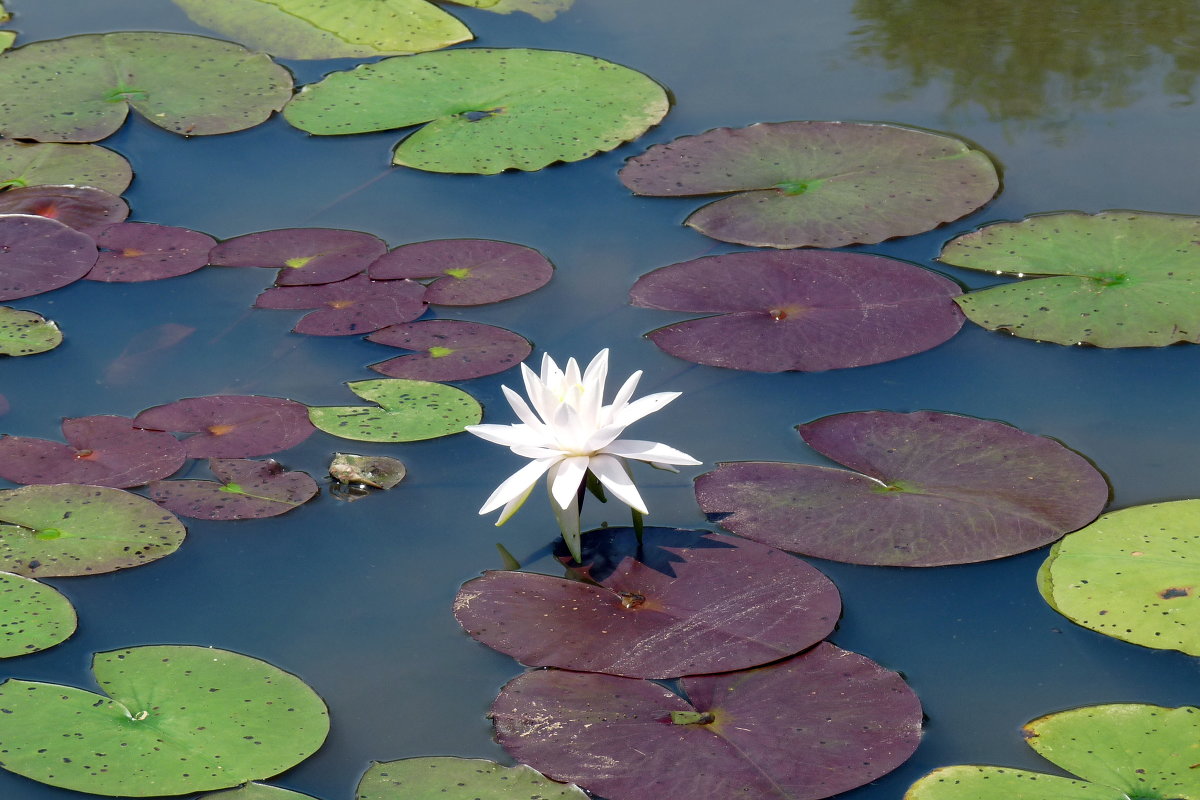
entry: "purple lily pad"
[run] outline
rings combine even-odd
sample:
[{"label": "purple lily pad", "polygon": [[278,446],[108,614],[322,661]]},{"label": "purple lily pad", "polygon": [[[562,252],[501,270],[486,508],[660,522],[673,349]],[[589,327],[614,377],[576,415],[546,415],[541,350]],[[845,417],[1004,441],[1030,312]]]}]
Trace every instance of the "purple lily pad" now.
[{"label": "purple lily pad", "polygon": [[211,520],[255,519],[280,515],[308,501],[318,493],[318,485],[307,473],[287,470],[277,462],[242,459],[211,459],[208,466],[219,481],[195,480],[157,481],[149,486],[151,500],[180,516]]},{"label": "purple lily pad", "polygon": [[310,436],[315,429],[309,420],[307,406],[290,400],[264,396],[214,395],[181,400],[142,411],[133,421],[136,426],[155,430],[194,434],[183,441],[187,456],[193,458],[243,458],[268,454],[295,446]]},{"label": "purple lily pad", "polygon": [[931,349],[957,334],[965,319],[953,299],[962,293],[957,284],[941,275],[891,258],[857,253],[821,251],[762,251],[706,257],[661,268],[641,277],[629,292],[634,306],[688,312],[712,312],[715,316],[675,323],[646,334],[663,351],[688,361],[727,368],[767,372],[790,370],[813,371],[860,366],[893,360]]},{"label": "purple lily pad", "polygon": [[637,544],[632,529],[622,529],[616,546],[607,558],[618,562],[615,570],[596,585],[541,574],[492,570],[462,586],[453,605],[456,618],[472,637],[526,664],[641,678],[665,678],[742,669],[774,661],[810,647],[831,632],[841,611],[838,589],[818,570],[782,551],[720,534],[664,528],[645,528],[644,547],[674,555],[670,575],[637,558]]},{"label": "purple lily pad", "polygon": [[122,198],[101,189],[91,187],[38,185],[10,189],[0,194],[0,214],[29,214],[53,219],[93,237],[106,227],[124,221],[129,213],[129,207]]},{"label": "purple lily pad", "polygon": [[221,243],[210,254],[210,263],[219,266],[280,268],[275,283],[280,286],[292,286],[324,284],[343,280],[366,270],[369,265],[387,251],[387,244],[377,237],[359,231],[319,228],[296,228],[271,230],[239,236]]},{"label": "purple lily pad", "polygon": [[823,643],[791,659],[752,670],[684,678],[680,687],[691,702],[654,683],[634,679],[550,669],[526,672],[505,686],[490,710],[499,742],[513,757],[555,779],[575,783],[610,800],[685,800],[738,797],[742,800],[818,800],[865,784],[896,768],[912,754],[919,742],[922,712],[918,698],[899,676],[863,656]]},{"label": "purple lily pad", "polygon": [[254,304],[256,308],[277,309],[320,309],[304,316],[293,328],[295,332],[312,335],[333,336],[368,333],[392,324],[412,321],[421,316],[426,309],[424,286],[414,281],[404,280],[374,281],[362,273],[336,282],[310,286],[292,286],[271,288],[260,294]]},{"label": "purple lily pad", "polygon": [[94,266],[98,255],[95,244],[90,237],[58,221],[33,215],[12,214],[0,216],[0,301],[21,298],[57,289],[82,278]]},{"label": "purple lily pad", "polygon": [[397,247],[371,264],[369,271],[372,279],[435,279],[428,285],[426,301],[434,305],[475,306],[510,299],[533,291],[545,285],[553,277],[554,266],[540,252],[528,247],[506,242],[478,239],[449,239],[415,243]]},{"label": "purple lily pad", "polygon": [[365,337],[370,341],[416,352],[369,365],[372,370],[391,377],[430,381],[456,381],[496,374],[517,365],[530,355],[533,347],[524,337],[505,329],[480,323],[455,320],[429,320],[391,326]]},{"label": "purple lily pad", "polygon": [[91,416],[63,420],[62,428],[67,444],[34,438],[11,436],[0,437],[0,477],[21,484],[78,483],[120,488],[138,486],[169,476],[178,470],[186,460],[184,446],[170,434],[136,428],[130,419],[118,416]]},{"label": "purple lily pad", "polygon": [[84,278],[88,280],[107,282],[132,282],[156,280],[179,276],[198,270],[209,263],[209,253],[216,245],[216,241],[206,234],[184,228],[137,222],[128,222],[109,225],[94,236],[100,252],[98,262]]},{"label": "purple lily pad", "polygon": [[733,533],[783,549],[842,562],[897,566],[935,566],[992,560],[1040,547],[1094,520],[1109,500],[1109,487],[1103,475],[1086,459],[1053,439],[1023,432],[1004,423],[930,411],[907,413],[872,411],[833,415],[797,427],[806,442],[823,455],[858,472],[801,464],[758,462],[725,463],[696,480],[695,491],[703,512],[729,515],[718,522]]},{"label": "purple lily pad", "polygon": [[740,129],[720,128],[651,147],[645,153],[629,160],[618,176],[636,195],[685,196],[740,192],[710,204],[693,213],[684,223],[715,239],[749,245],[782,248],[807,247],[838,247],[921,233],[971,213],[989,201],[1000,190],[996,168],[986,154],[953,137],[889,124],[808,121],[756,124]]}]

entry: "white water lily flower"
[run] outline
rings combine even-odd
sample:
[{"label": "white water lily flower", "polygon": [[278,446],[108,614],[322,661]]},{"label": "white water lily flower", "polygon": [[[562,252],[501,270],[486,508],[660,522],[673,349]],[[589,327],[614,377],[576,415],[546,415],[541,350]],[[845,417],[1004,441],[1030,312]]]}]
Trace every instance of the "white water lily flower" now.
[{"label": "white water lily flower", "polygon": [[515,454],[533,460],[501,483],[480,509],[480,515],[504,507],[496,524],[501,526],[520,508],[542,475],[546,474],[551,504],[572,554],[579,559],[579,495],[589,471],[611,494],[643,515],[648,511],[629,474],[627,459],[646,461],[657,467],[674,470],[673,465],[694,465],[702,463],[688,455],[661,443],[617,438],[628,425],[658,410],[681,394],[677,392],[657,393],[629,402],[642,373],[635,371],[619,390],[610,405],[602,402],[608,367],[608,350],[601,350],[582,373],[573,357],[562,371],[548,354],[543,357],[540,376],[524,364],[520,365],[529,402],[507,387],[501,388],[521,423],[509,425],[482,424],[465,427],[469,433],[510,448]]}]

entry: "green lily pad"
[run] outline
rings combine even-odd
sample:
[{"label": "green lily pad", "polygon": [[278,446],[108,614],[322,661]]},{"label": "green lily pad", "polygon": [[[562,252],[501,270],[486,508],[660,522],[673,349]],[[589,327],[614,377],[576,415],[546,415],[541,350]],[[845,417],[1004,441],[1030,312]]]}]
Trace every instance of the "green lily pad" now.
[{"label": "green lily pad", "polygon": [[358,396],[379,405],[373,406],[309,407],[309,416],[314,426],[335,436],[361,441],[402,442],[429,439],[462,432],[465,426],[478,423],[482,417],[482,409],[479,403],[466,392],[448,385],[416,380],[392,379],[376,379],[351,382],[346,385]]},{"label": "green lily pad", "polygon": [[178,794],[229,787],[281,773],[318,750],[328,732],[328,713],[322,699],[298,678],[258,659],[223,650],[195,646],[144,646],[100,653],[93,658],[93,675],[108,697],[73,687],[11,679],[0,685],[0,746],[4,750],[3,768],[49,785],[97,794],[140,797]]},{"label": "green lily pad", "polygon": [[360,58],[369,56],[410,54],[436,50],[474,38],[469,29],[455,17],[425,0],[387,0],[365,3],[360,0],[173,0],[194,22],[255,49],[290,59]]},{"label": "green lily pad", "polygon": [[90,142],[105,138],[120,127],[131,107],[161,128],[184,135],[207,135],[241,130],[259,124],[289,99],[293,83],[290,74],[264,54],[251,52],[233,43],[185,34],[150,32],[120,32],[107,34],[89,34],[27,44],[0,57],[0,84],[6,87],[0,103],[0,133],[7,137],[64,142]]},{"label": "green lily pad", "polygon": [[989,330],[1004,330],[1021,337],[1064,344],[1090,344],[1107,348],[1167,345],[1178,342],[1200,342],[1200,217],[1129,211],[1109,211],[1091,215],[1071,211],[1033,216],[1019,222],[992,224],[949,241],[938,258],[944,263],[1018,277],[1042,276],[972,292],[955,299],[970,320]]},{"label": "green lily pad", "polygon": [[14,31],[0,31],[0,53],[7,51],[15,42],[17,35]]},{"label": "green lily pad", "polygon": [[100,146],[87,144],[29,143],[0,139],[0,190],[11,187],[24,187],[34,185],[70,185],[95,187],[116,195],[125,191],[132,179],[132,170],[129,164],[121,155]]},{"label": "green lily pad", "polygon": [[1125,794],[1113,788],[1058,776],[1007,767],[957,765],[936,769],[913,784],[904,796],[904,800],[1131,800]]},{"label": "green lily pad", "polygon": [[203,795],[196,800],[314,800],[311,795],[301,793],[281,788],[258,783],[250,783],[237,788]]},{"label": "green lily pad", "polygon": [[1173,649],[1200,656],[1200,500],[1186,500],[1127,508],[1103,515],[1093,523],[1069,535],[1053,547],[1039,574],[1039,587],[1048,604],[1079,625],[1119,639],[1154,648]]},{"label": "green lily pad", "polygon": [[54,588],[35,580],[15,574],[0,572],[0,658],[8,658],[47,649],[69,638],[76,629],[77,620],[75,612],[69,600]]},{"label": "green lily pad", "polygon": [[636,138],[664,117],[670,105],[664,89],[642,73],[594,57],[566,52],[514,48],[510,49],[468,49],[388,59],[330,75],[320,82],[304,86],[283,112],[289,123],[312,134],[329,135],[380,131],[429,123],[403,140],[394,151],[393,163],[436,172],[495,174],[508,169],[537,170],[556,162],[578,161]]},{"label": "green lily pad", "polygon": [[8,307],[0,306],[0,355],[23,356],[44,352],[56,348],[62,341],[62,333],[55,323],[34,312],[20,310]]},{"label": "green lily pad", "polygon": [[75,484],[30,485],[0,492],[0,569],[26,576],[46,577],[103,573],[141,565],[170,554],[178,548],[185,535],[185,528],[174,515],[145,498],[119,489]]},{"label": "green lily pad", "polygon": [[554,19],[557,15],[570,9],[575,0],[493,0],[489,3],[483,2],[466,2],[458,0],[462,4],[485,8],[493,13],[508,14],[515,12],[522,12],[530,15],[544,22]]},{"label": "green lily pad", "polygon": [[436,797],[440,800],[477,800],[485,796],[489,800],[587,800],[588,795],[573,784],[562,784],[549,779],[524,763],[509,768],[488,760],[451,757],[420,757],[373,764],[364,775],[357,788],[354,800],[411,800]]}]

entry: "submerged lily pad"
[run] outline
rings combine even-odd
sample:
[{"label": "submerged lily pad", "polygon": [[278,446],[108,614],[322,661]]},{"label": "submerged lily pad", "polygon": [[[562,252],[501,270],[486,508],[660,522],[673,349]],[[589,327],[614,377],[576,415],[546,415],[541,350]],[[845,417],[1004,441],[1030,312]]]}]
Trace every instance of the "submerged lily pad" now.
[{"label": "submerged lily pad", "polygon": [[178,548],[185,535],[185,528],[174,515],[160,508],[149,500],[122,490],[95,486],[59,484],[29,486],[0,492],[0,570],[28,576],[47,577],[104,573],[145,564],[170,554]]},{"label": "submerged lily pad", "polygon": [[171,475],[181,467],[186,459],[184,446],[170,434],[136,428],[130,419],[117,416],[91,416],[64,420],[61,428],[69,445],[42,439],[13,436],[0,437],[0,476],[13,482],[26,484],[75,483],[124,488],[139,486]]},{"label": "submerged lily pad", "polygon": [[328,714],[322,699],[297,677],[255,658],[211,647],[155,645],[98,653],[92,662],[93,675],[108,697],[69,686],[18,680],[0,683],[0,700],[6,712],[0,719],[0,744],[5,752],[2,768],[43,783],[96,794],[139,797],[180,794],[227,787],[281,773],[318,750],[328,732]]},{"label": "submerged lily pad", "polygon": [[285,286],[268,289],[259,295],[254,304],[256,308],[275,309],[320,309],[306,315],[294,326],[293,331],[309,335],[332,336],[368,333],[396,323],[408,322],[421,316],[426,311],[425,287],[415,281],[401,280],[372,280],[364,273],[343,280],[312,286]]},{"label": "submerged lily pad", "polygon": [[273,397],[234,395],[214,395],[181,400],[142,411],[133,421],[136,426],[154,430],[193,434],[183,441],[188,458],[243,458],[268,454],[295,446],[310,436],[314,429],[308,419],[308,407],[294,401]]},{"label": "submerged lily pad", "polygon": [[782,549],[842,562],[894,566],[932,566],[976,562],[1004,557],[1042,546],[1095,519],[1109,499],[1107,480],[1084,458],[1054,440],[1024,432],[1003,423],[929,411],[906,413],[871,411],[833,415],[796,427],[810,447],[851,470],[787,463],[759,462],[725,463],[695,480],[700,509],[710,514],[729,514],[718,523],[732,532]]},{"label": "submerged lily pad", "polygon": [[53,290],[70,284],[84,276],[96,262],[98,254],[95,244],[89,236],[56,220],[29,214],[0,214],[0,301],[22,298]]},{"label": "submerged lily pad", "polygon": [[216,241],[206,234],[184,228],[137,222],[109,225],[94,236],[99,252],[98,261],[84,279],[107,282],[131,282],[157,280],[188,274],[208,264],[210,251],[216,246]]},{"label": "submerged lily pad", "polygon": [[533,291],[545,285],[553,277],[554,267],[538,250],[507,242],[477,239],[448,239],[415,243],[397,247],[370,265],[370,276],[376,280],[405,278],[417,280],[434,278],[427,286],[426,301],[436,305],[463,306],[480,305],[510,299]]},{"label": "submerged lily pad", "polygon": [[669,575],[640,560],[638,541],[632,529],[605,529],[610,552],[604,556],[618,566],[595,585],[541,574],[505,570],[488,572],[462,586],[453,605],[456,619],[473,638],[530,666],[552,666],[579,671],[658,679],[749,668],[792,655],[818,642],[832,631],[841,610],[838,589],[818,570],[782,551],[715,533],[647,527],[641,546],[675,555]]},{"label": "submerged lily pad", "polygon": [[35,580],[11,573],[0,572],[0,658],[9,658],[47,649],[68,639],[77,627],[76,614],[69,600],[54,588]]},{"label": "submerged lily pad", "polygon": [[127,189],[132,179],[132,171],[128,162],[119,154],[99,146],[86,144],[31,143],[0,139],[0,189],[38,185],[64,185],[92,186],[119,196]]},{"label": "submerged lily pad", "polygon": [[316,800],[310,795],[259,783],[249,783],[237,788],[203,795],[196,800]]},{"label": "submerged lily pad", "polygon": [[261,53],[253,53],[234,43],[186,34],[155,32],[119,32],[104,34],[88,34],[28,44],[0,56],[0,85],[7,87],[0,103],[0,133],[7,137],[62,142],[92,142],[109,136],[122,125],[130,107],[161,128],[183,135],[205,135],[236,131],[258,125],[291,97],[292,81],[290,74]]},{"label": "submerged lily pad", "polygon": [[461,432],[465,426],[478,423],[482,417],[482,407],[469,394],[452,386],[416,380],[377,379],[352,382],[346,384],[354,394],[378,406],[312,407],[308,410],[312,424],[324,432],[343,438],[364,441],[399,442],[429,439]]},{"label": "submerged lily pad", "polygon": [[548,800],[587,800],[588,795],[574,785],[556,783],[525,764],[508,767],[487,760],[450,757],[420,757],[372,764],[357,786],[355,800],[411,800],[436,797],[440,800]]},{"label": "submerged lily pad", "polygon": [[645,75],[625,67],[589,56],[566,52],[516,48],[510,49],[468,49],[388,59],[330,75],[320,82],[304,86],[283,112],[286,119],[298,128],[317,135],[347,134],[394,129],[429,123],[403,140],[394,151],[393,164],[438,172],[494,174],[509,169],[538,170],[552,163],[578,161],[636,138],[664,117],[670,104],[663,88]]},{"label": "submerged lily pad", "polygon": [[739,193],[700,208],[684,223],[715,239],[749,245],[781,248],[828,247],[879,242],[890,238],[921,233],[976,211],[1000,190],[996,168],[986,154],[953,137],[889,124],[807,121],[757,124],[741,129],[720,128],[655,146],[627,162],[618,177],[638,195],[681,196]]},{"label": "submerged lily pad", "polygon": [[472,2],[463,4],[481,6],[494,13],[505,14],[516,12],[524,12],[544,22],[554,19],[557,15],[570,9],[575,0],[498,0],[490,4],[483,2]]},{"label": "submerged lily pad", "polygon": [[62,343],[62,333],[55,323],[34,312],[0,306],[0,355],[15,356],[24,356],[49,351]]},{"label": "submerged lily pad", "polygon": [[1200,217],[1127,211],[1109,211],[1091,215],[1071,211],[1035,216],[1016,223],[997,223],[949,241],[938,259],[952,265],[1021,277],[1044,276],[970,292],[956,300],[970,320],[989,330],[1004,330],[1021,337],[1064,344],[1090,344],[1105,348],[1167,345],[1178,342],[1200,342]]},{"label": "submerged lily pad", "polygon": [[1084,707],[1051,714],[1028,723],[1023,730],[1024,740],[1044,758],[1086,780],[1077,780],[1012,768],[970,765],[938,768],[918,781],[906,793],[905,800],[1038,800],[1054,797],[1063,800],[1128,800],[1132,798],[1177,798],[1189,800],[1200,796],[1200,777],[1195,766],[1200,745],[1200,710],[1193,707],[1168,708],[1139,704],[1110,704]]},{"label": "submerged lily pad", "polygon": [[405,465],[397,459],[385,456],[348,454],[344,453],[335,453],[328,471],[330,478],[338,484],[360,485],[385,490],[393,488],[403,480],[407,472]]},{"label": "submerged lily pad", "polygon": [[505,329],[483,324],[458,320],[430,320],[390,326],[365,337],[370,341],[416,352],[369,365],[372,370],[391,377],[433,381],[447,381],[464,380],[498,373],[517,365],[530,355],[533,346],[523,337]]},{"label": "submerged lily pad", "polygon": [[1200,657],[1200,500],[1185,500],[1127,508],[1106,514],[1088,526],[1067,536],[1053,547],[1039,574],[1040,591],[1050,605],[1077,624],[1119,639],[1154,648],[1175,649]]},{"label": "submerged lily pad", "polygon": [[275,284],[282,286],[324,284],[343,280],[366,270],[369,264],[387,251],[386,243],[371,234],[351,230],[316,228],[270,230],[236,237],[221,243],[210,254],[210,263],[218,266],[279,268]]},{"label": "submerged lily pad", "polygon": [[56,220],[93,237],[109,225],[123,221],[128,216],[129,207],[120,197],[95,187],[37,185],[11,189],[0,194],[0,214],[31,214]]},{"label": "submerged lily pad", "polygon": [[663,351],[688,361],[727,368],[770,372],[789,370],[813,371],[860,366],[897,359],[933,348],[957,334],[964,319],[952,300],[962,291],[953,281],[930,271],[883,256],[843,252],[778,252],[766,251],[710,256],[657,269],[639,279],[630,291],[630,303],[640,307],[692,312],[711,312],[714,316],[672,324],[646,334]]},{"label": "submerged lily pad", "polygon": [[704,797],[721,798],[815,800],[863,785],[895,769],[911,755],[920,738],[921,708],[917,697],[898,675],[862,656],[823,642],[799,656],[752,670],[685,678],[679,683],[689,701],[650,681],[552,669],[529,671],[504,686],[491,711],[499,743],[515,758],[556,779],[572,782],[612,800],[684,800]]},{"label": "submerged lily pad", "polygon": [[469,29],[452,15],[425,0],[389,0],[364,4],[359,0],[191,0],[173,0],[194,22],[258,50],[289,59],[358,58],[381,55],[401,55],[440,49],[473,38]]},{"label": "submerged lily pad", "polygon": [[288,512],[311,499],[319,492],[316,482],[304,472],[286,470],[272,459],[264,462],[242,459],[211,459],[208,466],[220,482],[204,480],[182,480],[158,481],[149,485],[150,495],[155,502],[180,516],[212,520],[256,519],[275,516]]}]

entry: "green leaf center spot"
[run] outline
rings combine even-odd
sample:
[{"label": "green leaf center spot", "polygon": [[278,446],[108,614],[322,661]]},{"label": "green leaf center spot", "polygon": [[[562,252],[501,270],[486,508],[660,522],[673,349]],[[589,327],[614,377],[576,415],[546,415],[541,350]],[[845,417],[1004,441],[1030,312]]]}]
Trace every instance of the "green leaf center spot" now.
[{"label": "green leaf center spot", "polygon": [[715,721],[715,716],[710,712],[686,711],[670,711],[671,722],[677,725],[700,724],[710,724]]},{"label": "green leaf center spot", "polygon": [[470,276],[471,272],[470,268],[452,268],[445,270],[445,274],[460,280],[468,278]]},{"label": "green leaf center spot", "polygon": [[455,351],[451,348],[436,346],[432,346],[428,351],[432,358],[441,358],[450,355]]},{"label": "green leaf center spot", "polygon": [[54,540],[61,537],[63,535],[61,530],[54,528],[38,529],[33,536],[40,540]]},{"label": "green leaf center spot", "polygon": [[1125,273],[1101,273],[1092,278],[1099,284],[1104,287],[1123,285],[1129,282],[1129,276]]},{"label": "green leaf center spot", "polygon": [[315,258],[315,256],[299,256],[284,260],[284,264],[289,268],[297,269],[305,266]]},{"label": "green leaf center spot", "polygon": [[820,180],[795,180],[793,181],[784,181],[778,184],[773,187],[785,195],[790,196],[796,196],[804,194],[818,187],[823,182]]},{"label": "green leaf center spot", "polygon": [[921,488],[913,483],[901,480],[896,481],[873,487],[872,491],[876,493],[888,494],[895,493],[904,493],[921,494]]},{"label": "green leaf center spot", "polygon": [[22,188],[29,185],[26,181],[20,178],[14,178],[3,181],[0,181],[0,191],[10,188]]},{"label": "green leaf center spot", "polygon": [[469,122],[474,122],[479,121],[503,112],[504,110],[503,106],[490,109],[482,110],[471,110],[463,112],[458,115]]},{"label": "green leaf center spot", "polygon": [[220,487],[219,491],[236,494],[245,494],[244,489],[236,483],[230,482]]},{"label": "green leaf center spot", "polygon": [[145,90],[120,84],[118,87],[111,89],[105,93],[103,99],[107,102],[114,103],[130,101],[143,101],[148,99],[148,92]]}]

